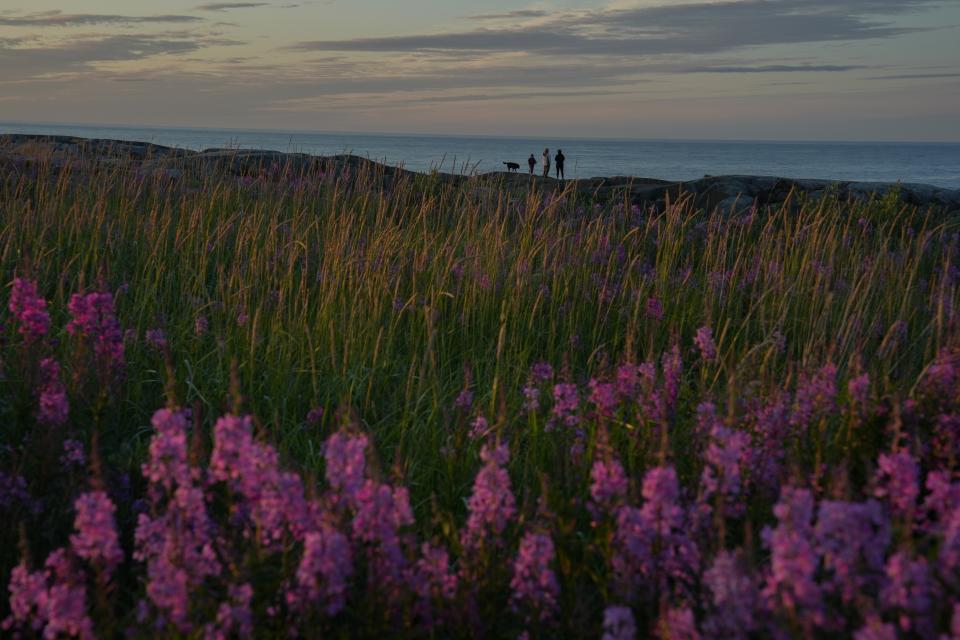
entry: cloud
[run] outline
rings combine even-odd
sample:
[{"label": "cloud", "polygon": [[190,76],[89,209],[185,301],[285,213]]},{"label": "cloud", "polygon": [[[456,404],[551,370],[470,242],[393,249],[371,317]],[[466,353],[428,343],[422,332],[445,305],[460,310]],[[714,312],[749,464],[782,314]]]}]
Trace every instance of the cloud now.
[{"label": "cloud", "polygon": [[184,33],[180,34],[123,34],[77,39],[59,45],[27,47],[9,47],[0,45],[0,80],[20,80],[65,73],[74,73],[93,69],[96,63],[140,60],[156,56],[188,53],[210,46],[231,44],[232,41]]},{"label": "cloud", "polygon": [[[921,28],[898,26],[890,16],[935,6],[938,0],[724,0],[726,1],[567,12],[549,20],[507,27],[484,27],[448,33],[428,33],[415,35],[308,41],[294,45],[301,50],[386,53],[397,52],[518,52],[547,55],[569,55],[646,56],[668,54],[700,54],[721,52],[751,46],[876,39],[914,32]],[[490,14],[497,18],[511,14]]]},{"label": "cloud", "polygon": [[806,72],[842,72],[865,68],[860,65],[792,65],[774,64],[776,65],[752,66],[711,66],[689,67],[682,70],[686,73],[719,73],[723,74],[756,73],[783,73]]},{"label": "cloud", "polygon": [[200,5],[196,7],[196,10],[212,12],[220,12],[235,9],[254,8],[266,6],[269,6],[269,3],[263,2],[215,2]]},{"label": "cloud", "polygon": [[167,15],[136,16],[109,14],[68,14],[58,10],[18,15],[5,14],[0,16],[0,26],[19,27],[58,27],[85,26],[101,24],[138,24],[161,23],[189,23],[201,21],[203,19],[195,16],[171,14]]},{"label": "cloud", "polygon": [[873,76],[869,77],[870,80],[903,80],[926,79],[941,79],[960,78],[960,73],[920,73],[916,74],[900,74]]},{"label": "cloud", "polygon": [[469,16],[470,20],[510,20],[536,18],[546,17],[550,15],[549,11],[534,9],[524,9],[500,13],[480,14]]}]

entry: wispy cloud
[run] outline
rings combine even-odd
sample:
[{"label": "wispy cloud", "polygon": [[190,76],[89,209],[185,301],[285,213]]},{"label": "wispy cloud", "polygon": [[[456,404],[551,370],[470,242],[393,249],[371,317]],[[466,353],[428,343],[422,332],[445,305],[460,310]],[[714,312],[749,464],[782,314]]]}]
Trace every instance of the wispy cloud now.
[{"label": "wispy cloud", "polygon": [[538,9],[522,9],[507,12],[499,13],[476,14],[468,17],[472,20],[511,20],[535,18],[540,18],[549,16],[550,12]]},{"label": "wispy cloud", "polygon": [[[595,55],[646,56],[662,54],[698,54],[728,51],[749,46],[861,40],[891,37],[919,30],[894,23],[889,16],[938,5],[939,0],[728,0],[720,2],[567,12],[545,21],[539,20],[517,26],[483,27],[455,32],[300,42],[296,47],[305,50],[333,50],[359,52],[470,51],[537,53],[547,55]],[[532,11],[530,18],[543,18],[541,11]],[[504,17],[512,14],[489,14],[493,17]]]},{"label": "wispy cloud", "polygon": [[208,3],[197,6],[195,10],[211,12],[221,12],[236,9],[254,8],[266,6],[269,6],[269,3],[263,2],[216,2],[212,3]]},{"label": "wispy cloud", "polygon": [[776,64],[774,65],[752,66],[695,66],[682,69],[684,73],[714,73],[729,74],[752,73],[785,73],[814,72],[818,73],[827,72],[844,72],[852,70],[867,68],[861,65],[792,65]]},{"label": "wispy cloud", "polygon": [[196,16],[173,14],[138,16],[111,14],[75,14],[65,13],[59,10],[18,15],[0,14],[0,26],[19,27],[65,27],[110,24],[184,23],[200,22],[202,18]]},{"label": "wispy cloud", "polygon": [[0,45],[0,80],[19,80],[93,70],[96,63],[141,60],[157,56],[189,53],[211,46],[231,45],[236,43],[226,39],[187,33],[165,33],[161,34],[121,34],[80,38],[53,45],[24,47],[9,47]]},{"label": "wispy cloud", "polygon": [[913,74],[898,74],[871,76],[867,79],[874,80],[903,80],[926,79],[941,79],[960,78],[960,73],[917,73]]}]

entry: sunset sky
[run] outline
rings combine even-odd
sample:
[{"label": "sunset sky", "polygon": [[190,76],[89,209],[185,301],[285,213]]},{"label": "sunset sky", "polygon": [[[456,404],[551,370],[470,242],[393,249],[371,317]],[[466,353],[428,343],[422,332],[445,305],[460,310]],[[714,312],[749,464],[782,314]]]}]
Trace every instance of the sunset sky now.
[{"label": "sunset sky", "polygon": [[115,124],[346,131],[671,138],[960,141],[960,0],[635,0],[524,2],[513,0],[290,0],[245,2],[0,0],[0,121]]}]

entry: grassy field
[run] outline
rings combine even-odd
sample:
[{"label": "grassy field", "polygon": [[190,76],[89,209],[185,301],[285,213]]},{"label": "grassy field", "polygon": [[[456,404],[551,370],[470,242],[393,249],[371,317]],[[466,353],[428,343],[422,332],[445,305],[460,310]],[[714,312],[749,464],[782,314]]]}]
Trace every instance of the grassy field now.
[{"label": "grassy field", "polygon": [[[960,557],[960,486],[956,477],[960,429],[957,360],[960,349],[960,224],[901,206],[896,199],[859,203],[795,198],[779,209],[699,211],[689,199],[647,209],[617,199],[595,202],[574,191],[523,191],[413,176],[385,183],[375,170],[323,175],[155,176],[121,165],[10,174],[0,184],[0,268],[10,292],[33,282],[50,328],[31,338],[22,308],[11,302],[5,317],[0,398],[0,517],[13,524],[0,532],[0,579],[12,584],[6,629],[47,628],[101,635],[256,636],[593,637],[690,637],[711,637],[852,635],[856,630],[927,637],[960,629],[956,567]],[[188,484],[209,516],[202,527],[215,567],[199,574],[175,517]],[[159,477],[180,477],[155,456],[162,438],[168,444],[187,440],[194,476],[165,484]],[[65,419],[42,414],[44,390],[58,390],[43,359],[57,362]],[[109,292],[119,329],[107,303],[84,325],[74,293]],[[46,609],[58,583],[74,590],[73,627]],[[162,524],[175,553],[150,547],[143,518]],[[150,427],[155,410],[184,408],[182,426]],[[97,496],[100,516],[74,519],[81,497]],[[178,569],[179,590],[161,587],[164,567]],[[356,443],[351,464],[333,458],[345,441]],[[302,503],[290,506],[291,482],[304,484]],[[165,470],[153,479],[140,473],[143,462]],[[64,439],[83,451],[64,460]],[[116,559],[97,550],[119,546]]]}]

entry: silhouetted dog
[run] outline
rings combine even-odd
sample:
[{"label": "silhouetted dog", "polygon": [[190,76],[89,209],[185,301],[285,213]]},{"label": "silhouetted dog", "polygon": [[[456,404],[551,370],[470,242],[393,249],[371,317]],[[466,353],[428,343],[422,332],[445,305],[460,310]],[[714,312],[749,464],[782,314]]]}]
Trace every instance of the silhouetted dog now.
[{"label": "silhouetted dog", "polygon": [[503,162],[503,164],[507,166],[508,170],[511,172],[517,172],[521,166],[517,163],[511,162]]}]

